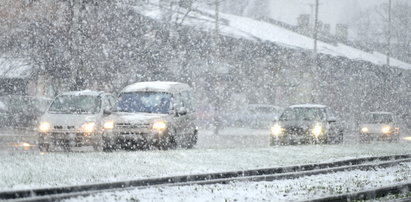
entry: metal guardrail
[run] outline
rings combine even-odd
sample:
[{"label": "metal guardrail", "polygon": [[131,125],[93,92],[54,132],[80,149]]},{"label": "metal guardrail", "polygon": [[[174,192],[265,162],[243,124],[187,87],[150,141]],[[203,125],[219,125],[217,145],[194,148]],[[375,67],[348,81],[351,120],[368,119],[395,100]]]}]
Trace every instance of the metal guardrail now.
[{"label": "metal guardrail", "polygon": [[[309,200],[306,201],[317,202],[334,202],[354,201],[369,200],[381,198],[390,195],[394,195],[408,193],[411,191],[411,183],[403,183],[405,184],[401,184],[390,186],[382,187],[380,188],[367,190],[353,193],[342,194],[333,196],[328,196],[320,198]],[[411,201],[411,198],[408,197],[406,198],[395,200],[396,201]]]}]

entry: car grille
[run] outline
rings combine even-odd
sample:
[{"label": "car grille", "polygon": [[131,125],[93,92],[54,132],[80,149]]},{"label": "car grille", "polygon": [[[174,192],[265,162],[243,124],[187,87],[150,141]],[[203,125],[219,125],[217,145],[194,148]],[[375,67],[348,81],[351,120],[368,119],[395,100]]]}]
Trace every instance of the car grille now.
[{"label": "car grille", "polygon": [[52,127],[56,130],[71,130],[75,129],[75,126],[66,126],[58,125],[54,125],[54,127]]},{"label": "car grille", "polygon": [[294,135],[303,135],[307,134],[307,130],[304,129],[300,127],[288,127],[284,129],[284,133]]},{"label": "car grille", "polygon": [[135,129],[148,128],[150,124],[146,123],[138,123],[134,124],[128,123],[116,123],[116,128],[121,129]]}]

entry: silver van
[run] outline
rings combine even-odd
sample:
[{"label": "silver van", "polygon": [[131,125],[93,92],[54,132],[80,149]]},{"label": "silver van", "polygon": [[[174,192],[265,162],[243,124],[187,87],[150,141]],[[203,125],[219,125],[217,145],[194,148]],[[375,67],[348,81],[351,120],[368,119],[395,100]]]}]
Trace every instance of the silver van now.
[{"label": "silver van", "polygon": [[40,151],[48,151],[53,150],[57,147],[63,148],[66,151],[70,151],[73,147],[88,146],[93,146],[96,151],[102,150],[102,140],[101,135],[103,130],[102,127],[103,112],[112,108],[116,99],[112,94],[96,91],[84,90],[86,91],[72,91],[63,93],[57,96],[51,104],[49,108],[41,118],[38,128],[38,144]]},{"label": "silver van", "polygon": [[103,135],[104,143],[103,151],[109,151],[117,149],[146,149],[152,146],[158,147],[160,149],[169,149],[178,147],[191,148],[197,143],[197,128],[195,124],[195,115],[192,103],[192,89],[186,84],[175,82],[157,82],[142,82],[133,84],[126,87],[122,90],[115,105],[111,111],[106,112],[107,116],[104,120],[104,131]]}]

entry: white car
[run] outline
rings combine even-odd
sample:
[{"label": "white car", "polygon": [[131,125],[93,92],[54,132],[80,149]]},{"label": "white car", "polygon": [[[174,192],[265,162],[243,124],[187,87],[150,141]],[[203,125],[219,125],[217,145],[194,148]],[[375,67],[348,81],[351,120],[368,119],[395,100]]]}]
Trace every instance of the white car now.
[{"label": "white car", "polygon": [[110,110],[115,103],[116,98],[111,94],[98,91],[92,91],[86,90],[84,91],[73,91],[63,93],[56,97],[46,112],[41,118],[40,124],[38,128],[38,144],[40,151],[49,151],[57,147],[61,147],[66,151],[70,151],[73,147],[84,146],[93,146],[95,150],[102,150],[102,139],[101,135],[102,131],[102,122],[104,111]]},{"label": "white car", "polygon": [[109,151],[117,149],[146,149],[154,145],[160,149],[166,149],[178,147],[192,148],[197,143],[197,130],[195,117],[195,113],[192,103],[192,89],[186,84],[175,82],[158,82],[143,82],[132,84],[124,88],[120,94],[117,102],[109,116],[105,117],[103,138],[104,140],[104,150]]},{"label": "white car", "polygon": [[399,141],[400,130],[396,122],[393,114],[389,112],[370,112],[366,117],[364,121],[360,125],[360,138],[361,142],[368,142],[372,140],[386,140],[391,142],[394,141]]}]

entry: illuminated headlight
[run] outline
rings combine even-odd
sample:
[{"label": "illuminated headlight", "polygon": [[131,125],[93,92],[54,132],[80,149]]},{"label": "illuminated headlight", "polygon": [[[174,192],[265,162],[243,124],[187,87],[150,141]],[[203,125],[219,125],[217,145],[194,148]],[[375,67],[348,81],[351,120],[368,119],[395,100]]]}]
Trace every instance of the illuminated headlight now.
[{"label": "illuminated headlight", "polygon": [[95,129],[95,122],[88,122],[84,123],[81,127],[81,131],[87,133],[92,133]]},{"label": "illuminated headlight", "polygon": [[316,137],[320,136],[322,133],[322,129],[321,125],[318,124],[314,126],[311,132],[312,132],[312,134]]},{"label": "illuminated headlight", "polygon": [[103,128],[106,130],[112,130],[114,127],[114,121],[105,121],[103,125]]},{"label": "illuminated headlight", "polygon": [[164,131],[167,127],[166,123],[163,121],[158,121],[154,122],[152,126],[153,130],[160,131],[160,132]]},{"label": "illuminated headlight", "polygon": [[271,131],[272,135],[277,136],[281,135],[282,131],[283,133],[283,128],[279,125],[278,124],[274,125],[272,128],[271,126]]},{"label": "illuminated headlight", "polygon": [[361,128],[361,132],[364,133],[368,133],[369,131],[370,130],[366,127],[362,127],[364,128]]},{"label": "illuminated headlight", "polygon": [[41,122],[39,126],[39,132],[46,133],[50,130],[51,126],[50,127],[50,123],[46,122]]},{"label": "illuminated headlight", "polygon": [[386,134],[390,133],[391,129],[389,126],[386,126],[382,128],[382,132],[385,134]]}]

